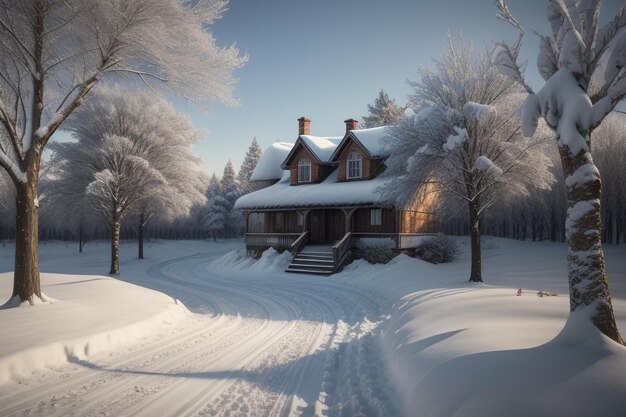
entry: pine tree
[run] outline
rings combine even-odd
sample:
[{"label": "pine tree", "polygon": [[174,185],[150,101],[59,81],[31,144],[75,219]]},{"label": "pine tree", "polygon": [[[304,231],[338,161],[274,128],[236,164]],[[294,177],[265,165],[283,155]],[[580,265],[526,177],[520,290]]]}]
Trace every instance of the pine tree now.
[{"label": "pine tree", "polygon": [[230,237],[238,235],[241,232],[243,224],[243,219],[240,210],[234,210],[233,207],[236,201],[241,195],[240,185],[235,176],[235,172],[231,161],[229,160],[226,165],[220,182],[221,196],[225,199],[224,226],[224,233],[225,237]]},{"label": "pine tree", "polygon": [[228,206],[228,201],[223,197],[220,182],[214,172],[209,181],[208,189],[206,193],[207,203],[204,216],[204,225],[207,231],[212,235],[214,240],[216,240],[217,236],[223,232],[225,228]]},{"label": "pine tree", "polygon": [[403,107],[397,105],[394,99],[391,99],[385,91],[381,89],[373,105],[367,105],[369,113],[369,116],[363,116],[363,128],[370,128],[395,124],[402,116],[404,111]]},{"label": "pine tree", "polygon": [[256,137],[254,137],[252,142],[249,147],[245,157],[238,174],[237,178],[239,182],[242,195],[255,191],[254,185],[250,183],[250,178],[262,154],[262,150],[257,141]]}]

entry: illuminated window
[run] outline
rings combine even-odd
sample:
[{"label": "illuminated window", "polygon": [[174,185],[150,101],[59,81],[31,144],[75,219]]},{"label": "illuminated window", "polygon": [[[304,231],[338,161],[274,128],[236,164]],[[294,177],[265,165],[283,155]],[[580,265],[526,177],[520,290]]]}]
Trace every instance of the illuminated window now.
[{"label": "illuminated window", "polygon": [[362,178],[362,159],[361,154],[353,150],[349,155],[347,161],[347,168],[346,170],[348,179]]},{"label": "illuminated window", "polygon": [[298,182],[302,183],[306,183],[311,182],[311,161],[308,159],[302,159],[298,161]]}]

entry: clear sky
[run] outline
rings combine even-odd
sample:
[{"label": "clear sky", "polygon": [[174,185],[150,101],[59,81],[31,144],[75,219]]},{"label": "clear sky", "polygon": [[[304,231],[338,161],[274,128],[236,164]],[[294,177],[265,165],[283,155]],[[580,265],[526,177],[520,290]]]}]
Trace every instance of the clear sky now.
[{"label": "clear sky", "polygon": [[[491,48],[494,41],[513,41],[517,35],[513,28],[495,18],[496,7],[491,0],[311,0],[231,0],[228,11],[211,29],[219,45],[235,44],[241,52],[249,55],[249,62],[235,74],[240,78],[233,95],[241,102],[238,107],[214,106],[210,116],[198,113],[191,104],[177,103],[178,110],[192,113],[195,126],[206,129],[207,135],[195,149],[204,160],[207,172],[220,174],[229,157],[237,170],[254,135],[263,148],[278,140],[292,142],[297,138],[297,118],[304,115],[311,118],[311,134],[323,136],[342,135],[345,128],[342,120],[353,117],[358,119],[367,114],[366,104],[373,102],[382,87],[400,104],[405,104],[411,90],[405,80],[416,80],[418,67],[432,65],[432,60],[445,51],[445,39],[448,31],[457,38],[460,34],[476,48]],[[542,83],[535,66],[537,39],[532,30],[547,33],[549,28],[545,15],[546,0],[508,0],[509,8],[526,29],[527,35],[522,53],[528,61],[528,79],[538,89]],[[603,16],[615,13],[617,0],[605,1]]]}]

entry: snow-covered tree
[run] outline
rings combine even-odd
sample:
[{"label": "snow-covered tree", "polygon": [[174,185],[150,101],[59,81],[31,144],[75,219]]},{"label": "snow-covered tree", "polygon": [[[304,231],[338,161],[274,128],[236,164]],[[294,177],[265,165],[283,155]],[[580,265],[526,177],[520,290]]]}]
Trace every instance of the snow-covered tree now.
[{"label": "snow-covered tree", "polygon": [[[69,204],[82,201],[87,190],[90,203],[100,212],[111,228],[114,239],[111,273],[119,273],[118,253],[119,249],[118,237],[121,221],[130,214],[137,214],[139,237],[143,237],[143,227],[148,220],[157,214],[164,218],[187,215],[192,206],[204,202],[204,187],[199,159],[192,154],[191,145],[198,141],[198,133],[192,126],[188,117],[175,111],[170,104],[149,93],[137,93],[129,97],[119,88],[97,90],[93,100],[76,110],[66,123],[65,128],[71,132],[77,142],[55,143],[51,146],[54,151],[52,162],[58,177],[51,185],[52,191],[59,188],[66,195],[76,197],[66,199]],[[140,238],[139,257],[143,257],[142,242]],[[138,169],[136,175],[132,173],[131,167]]]},{"label": "snow-covered tree", "polygon": [[56,164],[49,164],[47,174],[42,177],[40,184],[40,225],[51,227],[60,227],[71,232],[78,241],[80,253],[85,245],[90,230],[97,221],[95,214],[91,208],[82,183],[70,179],[63,181],[59,180],[63,177],[63,171],[56,172]]},{"label": "snow-covered tree", "polygon": [[143,241],[145,224],[156,215],[166,219],[188,215],[192,205],[204,203],[204,185],[200,159],[193,154],[191,146],[199,140],[198,131],[194,129],[188,116],[176,112],[170,104],[148,92],[137,92],[130,97],[119,87],[96,90],[94,98],[73,113],[64,125],[64,129],[70,132],[88,149],[95,144],[99,144],[100,138],[107,134],[128,137],[132,142],[132,154],[144,159],[163,176],[166,182],[158,191],[143,196],[132,211],[136,216],[135,220],[138,239],[138,258],[143,259]]},{"label": "snow-covered tree", "polygon": [[386,92],[381,89],[373,105],[367,104],[369,115],[363,117],[363,128],[370,128],[391,125],[397,123],[403,115],[404,109],[396,104],[394,99],[391,99]]},{"label": "snow-covered tree", "polygon": [[221,196],[225,199],[226,205],[225,209],[226,213],[224,229],[226,237],[231,237],[239,235],[243,226],[243,217],[241,212],[233,208],[236,201],[241,195],[241,190],[240,185],[235,176],[235,172],[231,160],[229,159],[224,169],[223,174],[220,180],[220,184]]},{"label": "snow-covered tree", "polygon": [[513,45],[501,43],[495,60],[502,72],[524,85],[529,93],[521,113],[524,135],[532,136],[542,118],[550,128],[554,130],[564,172],[567,195],[566,235],[568,244],[568,269],[571,312],[587,307],[590,319],[601,332],[615,341],[624,343],[616,324],[610,295],[601,242],[601,214],[602,180],[592,157],[592,133],[626,95],[626,5],[622,4],[613,18],[606,25],[600,26],[600,0],[548,0],[547,17],[551,27],[550,35],[539,35],[540,47],[537,62],[539,71],[546,82],[536,94],[525,81],[523,73],[524,65],[517,61],[524,34],[523,28],[511,13],[503,0],[496,0],[499,11],[497,17],[509,23],[519,31],[519,37]]},{"label": "snow-covered tree", "polygon": [[603,180],[603,190],[601,202],[603,225],[603,241],[607,243],[619,243],[626,230],[626,176],[622,175],[626,163],[626,115],[619,113],[611,113],[593,133],[592,139],[594,143],[594,160]]},{"label": "snow-covered tree", "polygon": [[256,190],[250,182],[251,176],[263,152],[256,139],[256,137],[254,137],[252,142],[247,151],[243,162],[237,176],[240,186],[241,196]]},{"label": "snow-covered tree", "polygon": [[0,136],[0,166],[8,172],[17,190],[17,230],[13,296],[32,303],[34,296],[41,298],[38,261],[38,216],[37,191],[42,153],[50,138],[69,115],[85,101],[90,90],[103,79],[115,76],[140,82],[152,89],[164,89],[173,91],[200,105],[216,100],[233,104],[231,93],[234,80],[231,72],[245,62],[235,47],[219,48],[207,27],[225,11],[227,2],[220,0],[202,0],[190,2],[185,0],[0,0],[0,124],[4,133]]},{"label": "snow-covered tree", "polygon": [[214,172],[209,181],[207,192],[206,191],[207,205],[204,214],[204,228],[212,235],[214,240],[225,230],[225,226],[229,215],[228,211],[229,203],[224,197],[220,186],[220,182]]},{"label": "snow-covered tree", "polygon": [[549,170],[550,163],[541,151],[541,137],[529,142],[522,137],[517,112],[521,103],[518,85],[499,73],[486,53],[475,59],[472,52],[461,44],[456,47],[449,38],[449,52],[436,61],[436,71],[423,69],[420,74],[420,80],[411,84],[415,91],[412,102],[416,108],[422,108],[417,114],[409,109],[402,121],[392,129],[388,147],[392,154],[387,164],[400,175],[386,192],[404,202],[409,202],[418,188],[426,186],[438,194],[440,205],[449,207],[462,202],[468,210],[472,257],[470,281],[482,281],[480,234],[480,222],[485,210],[507,194],[528,194],[530,187],[547,189],[553,180]]}]

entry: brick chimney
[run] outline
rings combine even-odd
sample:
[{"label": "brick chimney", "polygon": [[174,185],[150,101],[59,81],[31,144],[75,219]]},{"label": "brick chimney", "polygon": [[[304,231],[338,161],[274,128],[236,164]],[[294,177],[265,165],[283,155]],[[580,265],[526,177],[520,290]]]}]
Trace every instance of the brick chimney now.
[{"label": "brick chimney", "polygon": [[352,119],[353,118],[345,120],[344,121],[344,122],[346,126],[346,132],[348,132],[350,130],[357,130],[358,128],[358,120]]},{"label": "brick chimney", "polygon": [[299,135],[309,135],[310,133],[310,124],[311,120],[308,118],[303,116],[298,119],[299,125]]}]

